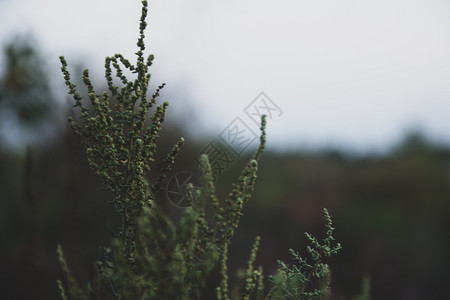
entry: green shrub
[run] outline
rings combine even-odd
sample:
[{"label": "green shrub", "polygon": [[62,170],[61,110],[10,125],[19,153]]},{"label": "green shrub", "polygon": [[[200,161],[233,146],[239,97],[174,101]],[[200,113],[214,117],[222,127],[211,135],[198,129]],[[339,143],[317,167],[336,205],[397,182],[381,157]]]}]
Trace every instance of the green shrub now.
[{"label": "green shrub", "polygon": [[[184,142],[183,137],[173,146],[156,178],[149,179],[158,139],[168,103],[157,105],[156,100],[164,84],[160,86],[152,96],[148,97],[150,74],[148,70],[152,63],[153,56],[144,57],[147,4],[144,0],[140,22],[137,57],[135,66],[119,54],[105,58],[105,76],[109,90],[99,94],[94,89],[87,69],[83,71],[83,81],[87,88],[89,103],[85,103],[72,82],[65,58],[60,56],[65,82],[80,112],[78,121],[69,117],[70,126],[80,137],[85,146],[89,165],[93,172],[102,178],[105,188],[112,194],[112,201],[121,220],[120,229],[115,233],[110,246],[102,248],[100,260],[96,264],[96,275],[94,281],[83,288],[78,285],[65,260],[60,245],[57,250],[66,282],[57,281],[62,299],[199,299],[208,279],[215,267],[219,267],[222,279],[216,289],[218,299],[321,299],[327,297],[330,283],[330,272],[325,260],[339,251],[342,247],[334,241],[332,222],[328,211],[324,209],[326,224],[326,238],[321,242],[307,233],[310,244],[307,248],[308,258],[301,256],[294,250],[290,250],[294,262],[292,266],[280,261],[278,273],[268,278],[272,286],[266,288],[262,267],[255,268],[254,263],[260,240],[257,236],[251,252],[243,282],[235,284],[236,288],[229,288],[227,269],[227,253],[230,242],[242,216],[243,206],[250,198],[255,184],[258,162],[264,150],[266,138],[265,127],[267,122],[264,115],[261,120],[261,133],[259,146],[225,200],[220,200],[216,197],[212,171],[207,156],[203,155],[200,160],[200,169],[202,177],[200,190],[195,190],[191,184],[187,190],[188,207],[184,211],[179,221],[171,221],[155,203],[156,196]],[[130,80],[123,74],[123,67],[135,74],[135,80]],[[210,217],[206,212],[206,205],[211,205],[215,212]],[[113,71],[119,80],[119,86],[113,82]]]}]

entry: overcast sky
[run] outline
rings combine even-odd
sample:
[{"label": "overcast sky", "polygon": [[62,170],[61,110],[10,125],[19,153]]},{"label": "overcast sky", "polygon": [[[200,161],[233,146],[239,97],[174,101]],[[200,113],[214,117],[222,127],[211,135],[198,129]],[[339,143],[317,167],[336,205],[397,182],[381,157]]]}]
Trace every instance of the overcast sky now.
[{"label": "overcast sky", "polygon": [[[192,129],[201,134],[219,135],[237,118],[255,132],[257,127],[244,111],[250,104],[247,112],[259,102],[250,103],[263,91],[267,96],[266,105],[279,108],[268,122],[269,146],[282,149],[300,146],[311,147],[336,145],[361,151],[385,149],[397,141],[408,130],[417,128],[442,141],[450,143],[450,2],[446,0],[380,0],[374,1],[326,0],[322,1],[288,0],[271,1],[221,0],[152,0],[150,4],[149,21],[150,25],[147,34],[148,53],[155,53],[156,60],[152,72],[154,85],[167,82],[166,96],[177,97],[178,101],[167,99],[178,106],[178,113],[194,119]],[[14,34],[29,32],[35,35],[48,59],[57,72],[58,68],[57,56],[64,54],[70,63],[82,62],[101,76],[105,56],[120,53],[131,59],[136,49],[138,21],[140,14],[140,1],[96,0],[69,1],[65,0],[0,0],[0,42],[3,46]]]}]

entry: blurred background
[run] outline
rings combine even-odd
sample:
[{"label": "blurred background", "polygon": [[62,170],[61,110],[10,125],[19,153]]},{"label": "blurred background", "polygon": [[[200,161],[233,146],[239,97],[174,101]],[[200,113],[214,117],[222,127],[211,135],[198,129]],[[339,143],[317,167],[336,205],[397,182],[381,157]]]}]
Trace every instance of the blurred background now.
[{"label": "blurred background", "polygon": [[[289,262],[288,247],[304,252],[305,245],[304,230],[321,236],[324,230],[323,207],[327,207],[333,216],[337,238],[345,248],[332,260],[332,299],[351,299],[359,290],[364,276],[370,275],[373,299],[444,299],[449,293],[450,207],[450,127],[447,123],[450,112],[450,4],[445,1],[379,1],[375,2],[335,1],[200,1],[175,1],[150,1],[147,49],[157,57],[151,69],[153,88],[166,81],[160,100],[171,103],[159,147],[162,157],[181,135],[188,140],[169,179],[181,172],[197,173],[194,160],[201,153],[217,149],[229,159],[216,164],[216,180],[219,197],[224,198],[257,145],[258,125],[254,122],[261,113],[269,114],[267,150],[260,163],[259,178],[253,198],[248,205],[230,250],[232,269],[244,267],[255,236],[260,235],[263,240],[256,263],[263,265],[267,275],[275,271],[277,259]],[[103,73],[104,57],[119,53],[132,60],[138,35],[139,1],[53,1],[0,0],[0,299],[58,299],[56,279],[61,277],[56,255],[56,244],[61,244],[79,282],[85,285],[92,276],[93,265],[98,256],[98,247],[108,244],[110,237],[106,222],[114,218],[114,209],[107,204],[110,195],[103,191],[100,180],[91,174],[78,138],[68,128],[65,119],[74,113],[59,70],[58,55],[66,55],[75,82],[80,82],[82,68],[89,67],[99,92],[105,88]],[[181,210],[168,195],[170,180],[160,195],[160,204],[175,217]],[[232,137],[238,132],[245,132],[239,144]]]}]

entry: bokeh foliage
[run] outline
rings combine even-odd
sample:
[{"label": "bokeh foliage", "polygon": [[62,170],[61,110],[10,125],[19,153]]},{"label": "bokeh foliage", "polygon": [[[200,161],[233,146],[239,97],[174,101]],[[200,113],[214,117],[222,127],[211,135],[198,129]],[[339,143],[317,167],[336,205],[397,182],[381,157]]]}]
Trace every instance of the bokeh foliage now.
[{"label": "bokeh foliage", "polygon": [[[446,255],[450,249],[449,229],[450,165],[450,151],[448,147],[434,144],[417,134],[405,138],[398,147],[383,155],[366,155],[355,157],[340,151],[304,152],[280,154],[268,152],[259,165],[259,177],[254,197],[244,210],[245,216],[228,252],[230,280],[242,273],[238,269],[244,265],[251,250],[251,242],[257,234],[261,236],[260,246],[254,263],[263,266],[266,273],[274,275],[277,267],[274,257],[288,262],[290,258],[286,248],[304,249],[304,239],[298,238],[304,229],[320,236],[322,207],[329,207],[338,226],[337,236],[346,248],[331,264],[333,272],[333,299],[355,294],[360,290],[361,277],[368,272],[371,276],[371,291],[374,299],[441,299],[448,295],[448,276],[449,262]],[[97,247],[108,243],[110,235],[104,224],[114,213],[106,203],[112,196],[102,190],[102,183],[88,168],[86,156],[76,137],[67,130],[45,151],[34,148],[27,158],[24,154],[0,150],[0,299],[58,299],[55,278],[62,277],[55,255],[56,244],[61,243],[76,278],[83,284],[93,279],[92,266],[98,258]],[[174,171],[191,168],[192,158],[204,144],[195,145],[187,144],[174,167]],[[237,163],[236,167],[221,177],[216,191],[219,198],[227,197],[226,189],[236,177],[242,164]],[[169,150],[175,139],[169,129],[159,140],[160,149]],[[168,211],[177,212],[163,196],[156,201]],[[25,104],[33,107],[34,103],[30,100]]]}]

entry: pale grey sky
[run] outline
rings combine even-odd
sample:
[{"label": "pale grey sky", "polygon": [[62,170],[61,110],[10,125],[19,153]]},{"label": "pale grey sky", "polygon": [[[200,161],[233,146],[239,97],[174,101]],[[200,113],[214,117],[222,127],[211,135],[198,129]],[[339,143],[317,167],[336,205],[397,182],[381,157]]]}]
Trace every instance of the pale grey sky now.
[{"label": "pale grey sky", "polygon": [[[374,1],[352,0],[296,1],[234,0],[225,1],[207,0],[152,0],[150,4],[148,37],[147,42],[149,53],[155,54],[154,85],[167,81],[167,95],[184,95],[188,102],[176,102],[178,112],[195,113],[196,129],[199,133],[220,134],[237,116],[256,129],[243,111],[261,91],[265,92],[283,112],[281,116],[268,121],[269,147],[290,148],[298,146],[340,145],[359,150],[372,150],[383,149],[399,139],[407,129],[418,128],[443,141],[450,143],[450,3],[446,0],[380,0]],[[62,54],[75,63],[81,61],[102,76],[104,56],[120,53],[131,59],[136,49],[138,19],[140,15],[140,1],[96,0],[69,1],[65,0],[4,0],[0,4],[0,43],[5,43],[12,33],[31,32],[35,34],[47,56],[53,59],[54,67],[58,70],[57,57]]]}]

